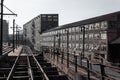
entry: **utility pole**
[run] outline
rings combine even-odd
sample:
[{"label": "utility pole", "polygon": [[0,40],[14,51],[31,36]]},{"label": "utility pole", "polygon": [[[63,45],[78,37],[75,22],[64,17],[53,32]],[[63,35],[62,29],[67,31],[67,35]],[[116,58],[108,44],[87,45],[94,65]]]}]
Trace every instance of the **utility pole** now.
[{"label": "utility pole", "polygon": [[15,26],[15,18],[13,21],[13,51],[14,53],[15,44],[14,40],[14,36]]},{"label": "utility pole", "polygon": [[19,46],[20,42],[19,35],[20,37],[19,31],[18,29],[18,48]]},{"label": "utility pole", "polygon": [[16,50],[17,48],[17,42],[18,44],[17,39],[18,41],[17,34],[17,30],[18,26],[16,24]]},{"label": "utility pole", "polygon": [[[2,47],[3,41],[3,15],[12,15],[16,15],[17,17],[17,14],[15,14],[3,4],[4,0],[1,0],[1,5],[0,3],[1,7],[1,14],[0,12],[1,18],[1,23],[0,27],[1,25],[0,30],[0,55],[4,54],[3,53],[2,50],[3,52],[3,45]],[[3,6],[9,10],[9,11],[13,13],[13,14],[6,13],[4,14],[3,11]]]},{"label": "utility pole", "polygon": [[0,30],[1,28],[0,35],[0,55],[4,54],[2,53],[3,49],[2,42],[3,44],[3,1],[5,0],[1,0],[1,25]]}]

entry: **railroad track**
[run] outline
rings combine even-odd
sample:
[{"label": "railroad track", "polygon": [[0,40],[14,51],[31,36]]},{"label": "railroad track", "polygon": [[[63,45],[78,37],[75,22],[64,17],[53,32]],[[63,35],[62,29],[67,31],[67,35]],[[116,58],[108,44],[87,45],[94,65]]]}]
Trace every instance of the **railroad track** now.
[{"label": "railroad track", "polygon": [[8,46],[4,46],[6,47],[3,47],[3,55],[9,53],[14,49]]},{"label": "railroad track", "polygon": [[34,55],[31,51],[29,47],[24,46],[21,51],[19,55],[17,56],[8,56],[1,62],[0,63],[0,80],[68,80],[67,76],[65,75],[59,75],[59,73],[56,67],[52,67],[51,63],[49,63],[45,60],[44,59],[42,54],[41,54],[37,56]]}]

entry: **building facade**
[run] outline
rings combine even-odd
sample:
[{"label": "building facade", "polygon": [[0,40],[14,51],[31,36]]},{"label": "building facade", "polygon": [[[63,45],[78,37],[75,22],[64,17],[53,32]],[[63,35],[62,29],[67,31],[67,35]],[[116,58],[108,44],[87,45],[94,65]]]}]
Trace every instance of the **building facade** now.
[{"label": "building facade", "polygon": [[29,44],[32,48],[33,46],[35,50],[39,51],[40,49],[40,37],[41,39],[40,34],[45,31],[58,26],[58,14],[40,14],[40,15],[34,18],[25,24],[23,26],[24,30],[23,28],[24,31],[23,31],[25,39],[26,39],[27,44]]},{"label": "building facade", "polygon": [[[41,36],[42,37],[40,41],[42,42],[40,42],[42,46],[46,46],[50,48],[60,48],[60,50],[65,52],[66,54],[67,50],[68,50],[70,54],[74,54],[74,49],[76,49],[76,52],[79,53],[79,56],[84,55],[85,57],[98,59],[100,60],[101,58],[107,61],[114,62],[120,62],[120,56],[119,54],[120,50],[115,48],[115,47],[119,47],[120,43],[120,41],[117,42],[119,43],[115,43],[115,39],[116,40],[120,38],[120,12],[116,12],[114,13],[113,13],[97,17],[85,20],[72,23],[57,27],[42,33]],[[116,54],[113,53],[115,52]],[[116,44],[118,45],[115,45]]]}]

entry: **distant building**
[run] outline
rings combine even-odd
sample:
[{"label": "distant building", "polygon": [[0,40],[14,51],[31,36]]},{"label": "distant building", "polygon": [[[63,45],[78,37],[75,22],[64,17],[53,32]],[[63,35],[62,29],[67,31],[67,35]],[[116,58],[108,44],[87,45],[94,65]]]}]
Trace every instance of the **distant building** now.
[{"label": "distant building", "polygon": [[27,42],[26,44],[30,44],[28,45],[32,47],[34,46],[34,49],[39,51],[40,49],[40,34],[45,31],[58,26],[58,14],[40,14],[40,15],[34,18],[25,24],[23,26],[23,31],[24,29],[23,33],[24,31],[24,36]]},{"label": "distant building", "polygon": [[[8,33],[9,35],[8,30],[8,22],[5,20],[3,20],[3,42],[8,42],[9,40],[9,38]],[[0,28],[1,26],[1,19],[0,21]],[[1,27],[0,30],[1,32]],[[0,32],[0,34],[1,34],[1,33]]]}]

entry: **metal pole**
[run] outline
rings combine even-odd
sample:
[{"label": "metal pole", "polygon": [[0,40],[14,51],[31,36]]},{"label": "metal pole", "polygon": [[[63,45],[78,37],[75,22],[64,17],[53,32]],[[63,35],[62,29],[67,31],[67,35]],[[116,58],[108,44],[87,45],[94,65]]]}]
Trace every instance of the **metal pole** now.
[{"label": "metal pole", "polygon": [[23,30],[25,30],[24,37],[25,42],[24,43],[25,47],[27,44],[27,36],[26,38],[27,34],[26,28]]},{"label": "metal pole", "polygon": [[18,32],[18,48],[20,43],[19,38],[19,30]]},{"label": "metal pole", "polygon": [[63,60],[64,54],[64,50],[61,52],[62,54],[61,60],[62,58],[61,62],[63,65]]},{"label": "metal pole", "polygon": [[52,48],[50,48],[50,49],[51,59],[52,57]]},{"label": "metal pole", "polygon": [[100,65],[101,71],[101,76],[102,80],[105,80],[105,76],[104,78],[105,74],[104,65]]},{"label": "metal pole", "polygon": [[85,27],[84,26],[82,27],[83,33],[83,47],[82,56],[84,59],[84,50],[85,38]]},{"label": "metal pole", "polygon": [[17,25],[16,27],[16,50],[17,48]]},{"label": "metal pole", "polygon": [[69,34],[68,30],[66,30],[67,32],[67,66],[69,69],[69,51],[68,53],[69,45]]},{"label": "metal pole", "polygon": [[87,58],[87,66],[88,76],[88,80],[90,80],[90,75],[89,64],[89,60]]},{"label": "metal pole", "polygon": [[57,48],[57,64],[58,62],[58,53],[59,53]]},{"label": "metal pole", "polygon": [[54,36],[54,45],[53,54],[54,60],[55,58],[55,34]]},{"label": "metal pole", "polygon": [[77,72],[77,56],[75,54],[75,72]]},{"label": "metal pole", "polygon": [[14,37],[15,25],[15,18],[13,21],[13,53],[14,51],[15,45],[14,41]]},{"label": "metal pole", "polygon": [[102,80],[105,80],[105,71],[104,67],[105,67],[103,64],[103,59],[101,59],[100,70],[101,70],[101,74],[102,78],[101,76]]},{"label": "metal pole", "polygon": [[82,68],[82,52],[80,55],[80,65]]},{"label": "metal pole", "polygon": [[5,0],[1,0],[1,28],[0,29],[1,29],[0,33],[1,31],[0,36],[0,55],[4,54],[2,53],[3,49],[2,42],[3,44],[3,1]]}]

